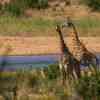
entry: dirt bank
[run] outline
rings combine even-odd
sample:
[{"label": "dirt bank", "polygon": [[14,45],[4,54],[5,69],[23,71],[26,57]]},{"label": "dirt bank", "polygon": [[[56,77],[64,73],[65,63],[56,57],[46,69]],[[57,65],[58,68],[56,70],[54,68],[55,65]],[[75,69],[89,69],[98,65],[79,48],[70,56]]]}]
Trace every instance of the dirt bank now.
[{"label": "dirt bank", "polygon": [[[60,53],[59,44],[59,42],[58,37],[31,37],[33,38],[29,37],[24,37],[26,38],[20,37],[0,37],[0,55],[25,55],[40,54],[49,54]],[[90,51],[95,52],[100,52],[100,37],[92,38],[94,37],[89,37],[87,38],[81,38],[81,39],[86,45],[86,46]],[[64,39],[67,40],[68,40],[68,45],[72,44],[71,43],[71,39],[69,38]]]}]

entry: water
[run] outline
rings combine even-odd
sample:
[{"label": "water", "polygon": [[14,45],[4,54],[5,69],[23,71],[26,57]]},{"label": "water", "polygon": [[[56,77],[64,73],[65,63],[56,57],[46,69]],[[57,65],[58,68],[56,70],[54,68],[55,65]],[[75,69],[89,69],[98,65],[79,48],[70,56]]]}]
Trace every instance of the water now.
[{"label": "water", "polygon": [[[56,55],[44,55],[30,56],[0,56],[0,70],[8,70],[12,71],[22,69],[30,69],[31,70],[33,68],[38,68],[47,67],[48,65],[57,63],[59,58],[59,55],[55,54]],[[97,54],[97,55],[100,60],[100,54]]]},{"label": "water", "polygon": [[10,70],[11,71],[21,69],[30,69],[34,68],[47,67],[48,65],[57,63],[59,58],[59,55],[39,55],[35,56],[1,56],[0,59],[0,70]]}]

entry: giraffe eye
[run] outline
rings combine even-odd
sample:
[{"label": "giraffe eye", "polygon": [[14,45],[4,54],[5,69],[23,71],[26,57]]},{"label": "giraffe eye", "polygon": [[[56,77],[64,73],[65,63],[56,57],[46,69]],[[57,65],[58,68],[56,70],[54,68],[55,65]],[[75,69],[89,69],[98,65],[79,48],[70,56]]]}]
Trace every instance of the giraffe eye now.
[{"label": "giraffe eye", "polygon": [[68,22],[68,27],[71,27],[72,23],[70,22]]}]

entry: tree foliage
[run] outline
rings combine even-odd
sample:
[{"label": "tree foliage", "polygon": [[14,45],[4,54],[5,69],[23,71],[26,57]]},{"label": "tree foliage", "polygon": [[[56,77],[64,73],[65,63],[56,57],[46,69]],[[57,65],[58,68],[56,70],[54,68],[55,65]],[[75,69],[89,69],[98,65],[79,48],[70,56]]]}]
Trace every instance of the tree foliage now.
[{"label": "tree foliage", "polygon": [[86,0],[84,1],[86,5],[87,4],[91,9],[96,11],[100,11],[100,0]]}]

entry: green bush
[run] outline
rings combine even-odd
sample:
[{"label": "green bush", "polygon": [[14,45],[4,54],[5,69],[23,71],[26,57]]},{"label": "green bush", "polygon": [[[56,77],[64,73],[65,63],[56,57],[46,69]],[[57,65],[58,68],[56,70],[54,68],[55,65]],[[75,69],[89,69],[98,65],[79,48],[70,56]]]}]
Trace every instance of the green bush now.
[{"label": "green bush", "polygon": [[95,100],[100,100],[100,72],[98,75],[94,75],[88,76],[86,75],[80,79],[78,83],[76,84],[75,88],[78,94],[82,97],[83,97],[84,100],[93,100],[95,97]]},{"label": "green bush", "polygon": [[50,65],[48,66],[47,75],[48,79],[52,80],[53,79],[57,79],[60,74],[59,67],[58,65]]},{"label": "green bush", "polygon": [[2,9],[2,5],[0,3],[0,12]]},{"label": "green bush", "polygon": [[12,15],[17,16],[18,16],[22,13],[20,7],[19,8],[16,4],[12,3],[9,3],[11,4],[6,4],[3,10],[6,12],[7,12]]},{"label": "green bush", "polygon": [[25,3],[27,7],[32,8],[46,8],[48,5],[48,0],[24,0]]},{"label": "green bush", "polygon": [[93,10],[100,11],[100,0],[85,0],[84,2]]},{"label": "green bush", "polygon": [[48,5],[48,0],[38,0],[38,7],[41,8],[46,8]]},{"label": "green bush", "polygon": [[3,8],[4,12],[8,12],[10,14],[15,16],[19,16],[23,14],[25,9],[27,8],[27,2],[26,1],[28,0],[14,0],[8,4],[5,4],[4,6],[4,10]]},{"label": "green bush", "polygon": [[15,16],[19,16],[19,15],[23,14],[24,10],[28,8],[37,8],[41,9],[42,8],[46,8],[48,5],[48,0],[14,0],[8,4],[5,4],[4,11],[8,12],[13,15]]}]

